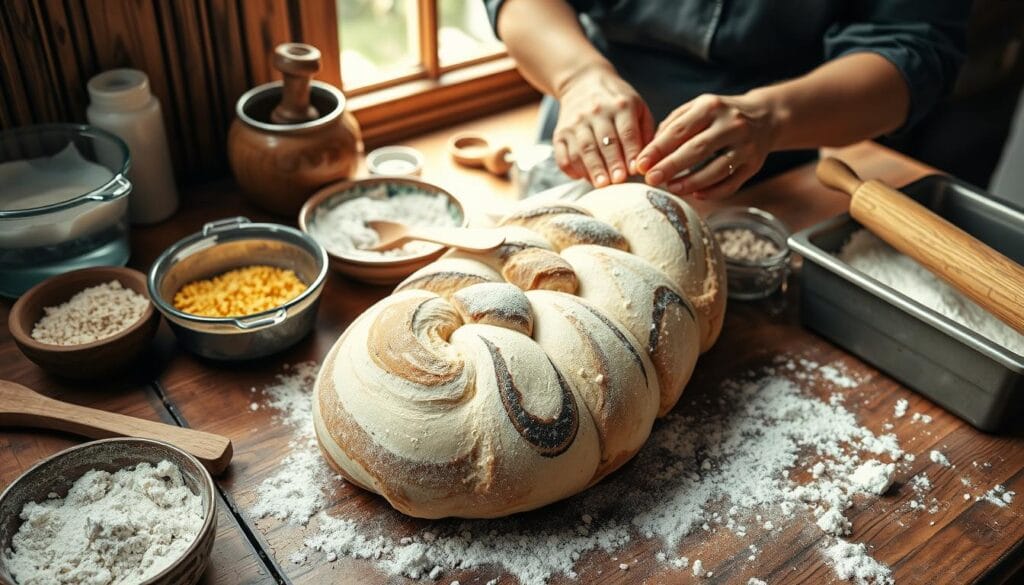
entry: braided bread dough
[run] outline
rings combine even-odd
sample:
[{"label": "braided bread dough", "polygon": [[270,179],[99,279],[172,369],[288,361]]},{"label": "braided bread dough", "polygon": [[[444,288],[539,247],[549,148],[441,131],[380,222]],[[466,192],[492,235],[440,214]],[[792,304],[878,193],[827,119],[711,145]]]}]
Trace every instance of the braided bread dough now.
[{"label": "braided bread dough", "polygon": [[699,353],[712,345],[720,333],[725,307],[724,265],[718,247],[695,211],[673,195],[640,184],[623,184],[593,191],[573,201],[529,203],[500,222],[507,242],[496,251],[480,254],[453,251],[417,272],[355,320],[329,352],[315,384],[314,426],[327,461],[350,481],[385,497],[397,510],[416,517],[495,517],[533,509],[580,492],[627,462],[648,438],[654,419],[673,408],[693,371]]}]

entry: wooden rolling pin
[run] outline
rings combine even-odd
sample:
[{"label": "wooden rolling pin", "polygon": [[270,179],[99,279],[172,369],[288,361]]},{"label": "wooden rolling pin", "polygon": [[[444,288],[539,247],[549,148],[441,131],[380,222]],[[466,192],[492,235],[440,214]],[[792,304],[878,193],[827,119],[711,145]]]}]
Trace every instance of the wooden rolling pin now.
[{"label": "wooden rolling pin", "polygon": [[22,385],[6,380],[0,380],[0,426],[14,426],[42,428],[66,432],[96,439],[115,437],[133,437],[159,440],[173,445],[193,455],[214,475],[220,474],[230,462],[233,452],[232,443],[228,438],[218,435],[71,404],[48,398]]},{"label": "wooden rolling pin", "polygon": [[900,192],[877,180],[862,181],[850,167],[837,159],[829,157],[819,162],[816,172],[818,179],[827,186],[851,195],[850,213],[853,218],[898,251],[912,258],[1017,331],[1024,334],[1024,268]]}]

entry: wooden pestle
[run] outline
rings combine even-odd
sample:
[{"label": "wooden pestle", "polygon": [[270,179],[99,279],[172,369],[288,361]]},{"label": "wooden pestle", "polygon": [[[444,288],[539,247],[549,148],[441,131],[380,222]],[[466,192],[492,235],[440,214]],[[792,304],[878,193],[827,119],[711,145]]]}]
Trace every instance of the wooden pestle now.
[{"label": "wooden pestle", "polygon": [[232,443],[228,438],[214,434],[62,402],[42,395],[22,385],[6,380],[0,380],[0,426],[19,426],[50,429],[79,435],[96,439],[114,437],[133,437],[159,440],[173,445],[193,455],[214,475],[220,474],[230,462],[233,452]]},{"label": "wooden pestle", "polygon": [[895,249],[912,258],[1018,332],[1024,334],[1024,268],[897,190],[877,180],[862,181],[850,167],[837,159],[829,157],[819,162],[816,171],[818,179],[827,186],[851,195],[850,213],[852,217]]},{"label": "wooden pestle", "polygon": [[282,102],[271,112],[271,121],[276,124],[297,124],[317,119],[320,115],[316,108],[310,103],[310,83],[312,78],[321,68],[321,54],[318,49],[310,45],[299,43],[283,43],[274,48],[273,66],[284,75]]}]

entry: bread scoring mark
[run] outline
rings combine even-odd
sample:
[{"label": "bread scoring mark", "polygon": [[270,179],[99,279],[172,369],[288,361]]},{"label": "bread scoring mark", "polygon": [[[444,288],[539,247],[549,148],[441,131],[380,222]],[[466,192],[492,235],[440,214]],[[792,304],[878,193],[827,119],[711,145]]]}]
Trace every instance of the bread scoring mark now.
[{"label": "bread scoring mark", "polygon": [[376,365],[382,369],[411,382],[425,386],[438,386],[452,381],[462,373],[464,364],[460,361],[454,362],[438,354],[431,345],[438,345],[445,342],[454,330],[462,324],[457,314],[448,307],[448,319],[433,318],[425,327],[421,320],[420,310],[431,302],[443,302],[437,296],[425,299],[419,298],[405,299],[385,307],[377,316],[367,338],[367,352]]},{"label": "bread scoring mark", "polygon": [[648,353],[653,356],[658,348],[659,342],[664,325],[665,313],[671,305],[679,305],[687,312],[693,321],[696,321],[696,317],[688,302],[681,298],[676,292],[665,286],[660,286],[655,289],[654,295],[652,317],[652,326],[650,332],[648,346]]},{"label": "bread scoring mark", "polygon": [[591,313],[607,327],[619,340],[628,351],[637,367],[641,371],[646,385],[648,382],[648,374],[644,365],[641,357],[635,346],[615,324],[593,307],[588,304],[580,302],[579,305]]},{"label": "bread scoring mark", "polygon": [[515,429],[536,452],[545,457],[555,457],[566,451],[574,443],[579,424],[577,406],[574,398],[560,371],[549,361],[554,372],[561,392],[561,410],[554,418],[547,419],[535,416],[524,409],[522,402],[522,394],[516,385],[498,347],[484,337],[479,337],[490,353],[495,371],[499,393],[506,412]]},{"label": "bread scoring mark", "polygon": [[686,259],[689,260],[691,248],[693,244],[691,240],[685,212],[676,200],[661,192],[653,190],[647,190],[647,198],[652,207],[662,214],[669,222],[676,231],[684,245]]},{"label": "bread scoring mark", "polygon": [[424,275],[415,279],[406,281],[396,288],[395,292],[414,288],[437,292],[446,292],[453,290],[452,281],[458,281],[459,285],[453,288],[458,289],[475,284],[492,282],[492,280],[476,274],[452,271],[445,271]]}]

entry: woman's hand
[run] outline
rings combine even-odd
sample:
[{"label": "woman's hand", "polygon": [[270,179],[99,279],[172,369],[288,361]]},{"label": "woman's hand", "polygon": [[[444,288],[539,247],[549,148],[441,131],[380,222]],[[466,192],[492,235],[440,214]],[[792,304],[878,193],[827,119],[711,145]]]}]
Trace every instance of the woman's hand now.
[{"label": "woman's hand", "polygon": [[[667,185],[668,190],[679,195],[690,195],[698,199],[711,199],[724,197],[733,193],[762,167],[767,156],[772,151],[777,131],[777,116],[769,102],[750,94],[738,96],[703,95],[677,108],[659,126],[653,139],[638,156],[636,170],[644,174],[646,183],[656,186]],[[707,163],[697,169],[690,170],[702,163]]]},{"label": "woman's hand", "polygon": [[564,172],[574,178],[587,178],[595,187],[624,182],[635,169],[635,162],[642,148],[653,137],[653,119],[646,104],[635,90],[617,74],[610,65],[596,64],[584,68],[568,78],[557,93],[560,108],[558,120],[553,136],[556,161]]}]

